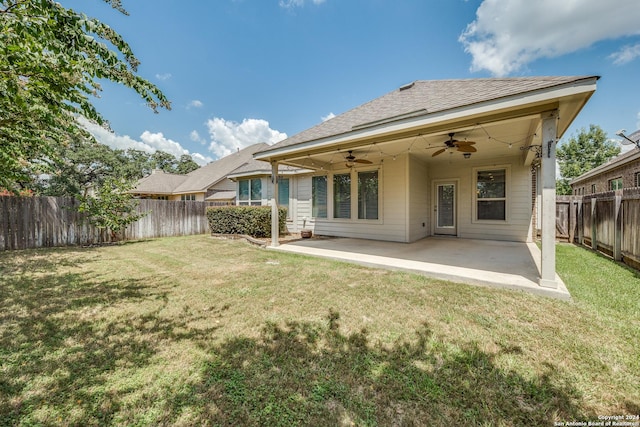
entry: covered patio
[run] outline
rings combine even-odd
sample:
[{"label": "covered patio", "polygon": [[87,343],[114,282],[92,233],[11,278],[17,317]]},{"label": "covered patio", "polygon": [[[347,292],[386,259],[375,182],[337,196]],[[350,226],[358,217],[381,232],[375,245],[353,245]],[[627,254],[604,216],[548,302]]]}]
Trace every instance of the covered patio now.
[{"label": "covered patio", "polygon": [[269,249],[321,257],[349,262],[372,267],[411,272],[449,281],[523,291],[563,300],[571,300],[570,295],[561,278],[556,275],[557,288],[539,287],[541,251],[535,243],[528,243],[452,238],[454,237],[428,237],[412,243],[404,243],[348,238],[332,238],[306,239],[288,243]]}]

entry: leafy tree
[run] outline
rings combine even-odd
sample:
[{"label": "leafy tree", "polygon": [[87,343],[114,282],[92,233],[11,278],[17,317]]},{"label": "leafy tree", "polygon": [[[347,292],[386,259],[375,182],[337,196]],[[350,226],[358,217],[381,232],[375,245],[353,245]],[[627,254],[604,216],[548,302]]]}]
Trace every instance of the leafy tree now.
[{"label": "leafy tree", "polygon": [[[104,79],[124,85],[137,92],[155,113],[160,108],[170,109],[170,103],[156,86],[136,74],[139,62],[124,39],[106,24],[64,7],[52,0],[0,0],[0,139],[2,143],[0,151],[0,186],[13,190],[23,187],[30,174],[48,171],[57,146],[68,144],[75,138],[93,138],[77,123],[76,116],[81,115],[102,125],[107,123],[89,100],[89,95],[96,95],[101,89],[98,79]],[[119,0],[103,0],[117,10],[126,14]]]},{"label": "leafy tree", "polygon": [[175,173],[180,174],[187,174],[199,168],[199,165],[194,161],[190,155],[183,154],[178,161],[176,166]]},{"label": "leafy tree", "polygon": [[126,173],[127,159],[122,150],[114,150],[107,146],[84,138],[75,138],[67,144],[56,147],[51,172],[44,177],[39,178],[37,188],[41,194],[52,196],[85,196],[89,190],[101,187],[108,178],[119,178],[131,181],[137,179],[137,176]]},{"label": "leafy tree", "polygon": [[94,194],[86,194],[79,197],[80,200],[79,211],[87,214],[90,223],[98,228],[107,230],[110,234],[113,241],[119,241],[123,236],[123,232],[126,227],[146,215],[146,213],[138,213],[136,209],[137,204],[128,191],[133,188],[132,183],[125,180],[109,177],[105,181],[100,187],[97,187]]},{"label": "leafy tree", "polygon": [[162,151],[155,151],[151,156],[151,163],[154,169],[159,169],[165,172],[169,173],[173,173],[176,169],[177,163],[177,159],[172,155],[166,152]]},{"label": "leafy tree", "polygon": [[585,128],[580,129],[577,135],[572,135],[570,139],[566,142],[559,144],[557,151],[557,157],[560,168],[561,178],[557,180],[556,185],[557,194],[571,194],[571,188],[569,184],[571,180],[608,161],[620,153],[620,147],[613,142],[609,140],[605,132],[597,125],[590,124],[588,132]]}]

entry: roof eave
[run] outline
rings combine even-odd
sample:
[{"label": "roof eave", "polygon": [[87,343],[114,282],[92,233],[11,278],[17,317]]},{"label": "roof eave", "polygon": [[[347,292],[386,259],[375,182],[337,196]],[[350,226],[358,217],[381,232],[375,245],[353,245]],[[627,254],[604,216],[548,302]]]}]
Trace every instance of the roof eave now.
[{"label": "roof eave", "polygon": [[563,126],[558,127],[558,138],[562,135],[596,89],[596,83],[598,76],[583,78],[570,82],[541,89],[477,103],[442,111],[421,114],[382,123],[375,123],[370,126],[358,128],[349,132],[315,140],[307,141],[279,148],[268,149],[254,154],[256,160],[273,161],[284,160],[289,156],[312,150],[320,150],[353,142],[369,140],[375,138],[423,128],[435,127],[439,124],[453,125],[457,122],[479,118],[501,111],[506,112],[525,108],[527,106],[538,105],[541,112],[552,107],[550,103],[557,102],[561,99],[582,94],[584,98],[571,118],[563,117]]}]

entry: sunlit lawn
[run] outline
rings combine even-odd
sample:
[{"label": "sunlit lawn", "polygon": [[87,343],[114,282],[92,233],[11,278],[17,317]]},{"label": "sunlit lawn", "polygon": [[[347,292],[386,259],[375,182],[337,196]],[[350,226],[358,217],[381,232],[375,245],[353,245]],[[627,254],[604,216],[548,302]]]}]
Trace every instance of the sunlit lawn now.
[{"label": "sunlit lawn", "polygon": [[640,414],[640,279],[638,274],[583,249],[567,245],[558,246],[558,271],[575,298],[571,303],[516,292],[468,286],[399,273],[259,249],[240,241],[215,240],[207,235],[139,242],[99,248],[74,248],[0,253],[0,425],[552,425],[556,421],[596,421],[599,415]]}]

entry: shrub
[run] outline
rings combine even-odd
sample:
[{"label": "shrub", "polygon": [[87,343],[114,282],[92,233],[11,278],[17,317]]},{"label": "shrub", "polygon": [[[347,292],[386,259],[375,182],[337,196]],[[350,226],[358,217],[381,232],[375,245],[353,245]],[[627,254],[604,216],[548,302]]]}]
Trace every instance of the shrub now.
[{"label": "shrub", "polygon": [[[226,206],[224,207],[209,207],[207,210],[207,216],[211,233],[218,234],[245,234],[255,237],[271,237],[271,206]],[[287,208],[279,208],[279,229],[281,233],[286,232],[286,226]]]}]

